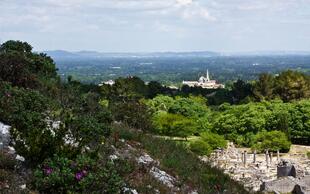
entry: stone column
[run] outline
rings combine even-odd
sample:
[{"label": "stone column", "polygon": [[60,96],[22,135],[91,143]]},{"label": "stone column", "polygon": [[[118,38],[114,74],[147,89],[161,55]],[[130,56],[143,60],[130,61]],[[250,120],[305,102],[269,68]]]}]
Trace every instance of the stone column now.
[{"label": "stone column", "polygon": [[280,153],[278,149],[277,151],[277,159],[278,163],[280,159]]},{"label": "stone column", "polygon": [[256,163],[256,150],[254,150],[253,157],[253,163]]},{"label": "stone column", "polygon": [[267,167],[269,167],[269,159],[268,161],[269,157],[268,151],[267,149],[265,153],[266,163]]},{"label": "stone column", "polygon": [[244,162],[243,160],[244,166],[246,166],[247,158],[247,151],[244,151]]},{"label": "stone column", "polygon": [[270,165],[272,162],[272,160],[273,154],[274,153],[270,152],[269,153]]}]

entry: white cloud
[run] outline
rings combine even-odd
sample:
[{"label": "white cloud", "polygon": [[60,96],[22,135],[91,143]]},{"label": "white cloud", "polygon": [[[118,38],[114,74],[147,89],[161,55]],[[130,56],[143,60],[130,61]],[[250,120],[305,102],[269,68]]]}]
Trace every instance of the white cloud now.
[{"label": "white cloud", "polygon": [[193,3],[193,1],[191,0],[176,0],[177,4],[183,6],[189,5]]},{"label": "white cloud", "polygon": [[204,19],[208,21],[215,21],[217,20],[216,17],[212,16],[207,9],[199,7],[197,8],[193,8],[184,10],[182,14],[183,18],[188,19]]}]

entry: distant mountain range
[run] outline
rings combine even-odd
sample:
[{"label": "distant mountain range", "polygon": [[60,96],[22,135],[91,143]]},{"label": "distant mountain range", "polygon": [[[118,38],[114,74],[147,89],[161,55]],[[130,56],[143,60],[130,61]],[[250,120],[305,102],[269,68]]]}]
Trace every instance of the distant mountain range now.
[{"label": "distant mountain range", "polygon": [[205,51],[199,52],[162,52],[142,53],[135,52],[129,53],[104,53],[93,51],[86,51],[72,52],[61,50],[53,50],[51,51],[42,51],[45,53],[54,58],[62,59],[79,58],[154,58],[159,57],[157,58],[164,57],[209,57],[218,56],[221,54],[214,52]]},{"label": "distant mountain range", "polygon": [[168,58],[175,57],[179,58],[184,57],[205,57],[228,56],[274,56],[297,55],[310,55],[310,52],[306,51],[269,51],[247,52],[231,52],[223,53],[207,51],[187,52],[149,52],[151,53],[144,52],[138,53],[140,52],[128,52],[120,53],[114,52],[106,53],[94,51],[85,51],[71,52],[63,50],[52,50],[50,51],[42,51],[53,58],[58,59],[67,59],[88,58],[92,58],[90,59],[99,58],[97,59],[104,58],[160,58],[164,57]]}]

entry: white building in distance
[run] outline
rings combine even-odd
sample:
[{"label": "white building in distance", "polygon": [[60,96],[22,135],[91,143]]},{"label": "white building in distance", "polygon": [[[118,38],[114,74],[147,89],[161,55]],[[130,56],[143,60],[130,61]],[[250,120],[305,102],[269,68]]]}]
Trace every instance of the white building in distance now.
[{"label": "white building in distance", "polygon": [[207,72],[206,77],[202,76],[200,77],[198,81],[183,81],[182,84],[185,85],[189,86],[190,87],[201,87],[207,89],[215,89],[222,88],[226,87],[222,84],[219,84],[215,81],[217,80],[210,80],[209,73],[207,69]]},{"label": "white building in distance", "polygon": [[111,86],[115,84],[115,81],[111,80],[107,80],[109,81],[106,81],[102,83],[98,84],[98,86],[103,86],[103,84],[110,85]]}]

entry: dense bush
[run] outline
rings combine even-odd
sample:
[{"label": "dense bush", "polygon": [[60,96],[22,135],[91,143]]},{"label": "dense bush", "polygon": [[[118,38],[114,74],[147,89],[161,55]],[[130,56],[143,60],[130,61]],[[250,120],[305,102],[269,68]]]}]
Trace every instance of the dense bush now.
[{"label": "dense bush", "polygon": [[34,180],[35,189],[36,189],[42,193],[118,193],[120,190],[122,185],[122,181],[115,169],[113,163],[105,161],[101,162],[95,160],[91,158],[84,155],[85,156],[78,156],[75,160],[71,160],[65,157],[61,157],[55,156],[51,159],[47,160],[35,170],[34,175],[35,179]]},{"label": "dense bush", "polygon": [[143,100],[136,99],[136,98],[131,99],[133,98],[127,99],[127,98],[122,101],[110,101],[109,103],[109,107],[112,113],[115,120],[126,124],[131,127],[142,130],[147,131],[151,129],[152,129],[151,116],[151,111],[146,105]]},{"label": "dense bush", "polygon": [[10,134],[11,132],[13,146],[18,154],[26,158],[28,162],[35,165],[59,150],[62,144],[63,131],[55,131],[48,125],[47,118],[52,117],[51,109],[53,106],[52,100],[43,95],[39,91],[14,87],[9,84],[1,82],[0,85],[5,87],[0,87],[0,116],[1,120],[11,125]]},{"label": "dense bush", "polygon": [[227,144],[227,142],[224,138],[224,137],[217,134],[208,132],[203,132],[205,133],[202,133],[200,138],[197,140],[192,140],[192,142],[190,144],[190,149],[194,152],[200,155],[208,155],[214,150],[220,148],[226,148]]},{"label": "dense bush", "polygon": [[206,142],[210,145],[212,149],[222,148],[226,148],[227,144],[227,142],[224,138],[223,136],[213,133],[207,132],[201,134],[201,139]]},{"label": "dense bush", "polygon": [[286,102],[308,98],[310,97],[310,80],[308,75],[302,73],[297,71],[288,70],[282,72],[277,76],[272,76],[274,75],[264,73],[260,75],[259,79],[253,84],[253,95],[259,100],[269,100],[277,98],[281,98],[282,100]]},{"label": "dense bush", "polygon": [[209,143],[203,140],[195,140],[190,143],[190,150],[199,155],[208,155],[213,151]]},{"label": "dense bush", "polygon": [[104,107],[99,104],[100,96],[96,86],[82,84],[76,81],[70,80],[66,83],[57,82],[58,78],[54,62],[51,58],[43,54],[32,53],[32,48],[29,44],[17,41],[8,41],[0,46],[0,120],[12,126],[10,130],[13,145],[17,153],[25,158],[28,165],[35,166],[51,156],[55,154],[66,155],[69,157],[74,157],[87,147],[94,148],[103,141],[104,137],[109,134],[110,126],[112,119],[110,112]]},{"label": "dense bush", "polygon": [[268,132],[264,131],[257,134],[254,139],[254,143],[252,147],[253,151],[254,149],[257,150],[259,152],[263,152],[264,150],[268,150],[274,152],[275,152],[278,150],[282,152],[288,152],[290,148],[291,144],[288,140],[287,135],[286,137],[285,133],[278,131],[272,131]]},{"label": "dense bush", "polygon": [[165,112],[158,112],[154,117],[153,119],[154,131],[159,134],[164,135],[170,136],[187,137],[191,135],[195,132],[196,128],[196,123],[192,119],[184,117],[184,116],[176,114],[173,114]]},{"label": "dense bush", "polygon": [[170,107],[168,111],[169,112],[174,114],[178,114],[182,115],[186,117],[199,117],[203,116],[208,113],[208,109],[206,105],[206,101],[203,99],[205,98],[189,96],[191,97],[186,98],[176,97],[175,101],[174,102]]},{"label": "dense bush", "polygon": [[41,89],[46,88],[48,82],[54,82],[60,79],[57,75],[55,64],[51,58],[42,53],[38,54],[32,52],[32,46],[25,42],[17,41],[8,41],[0,45],[0,81],[6,81],[12,83],[13,86]]}]

